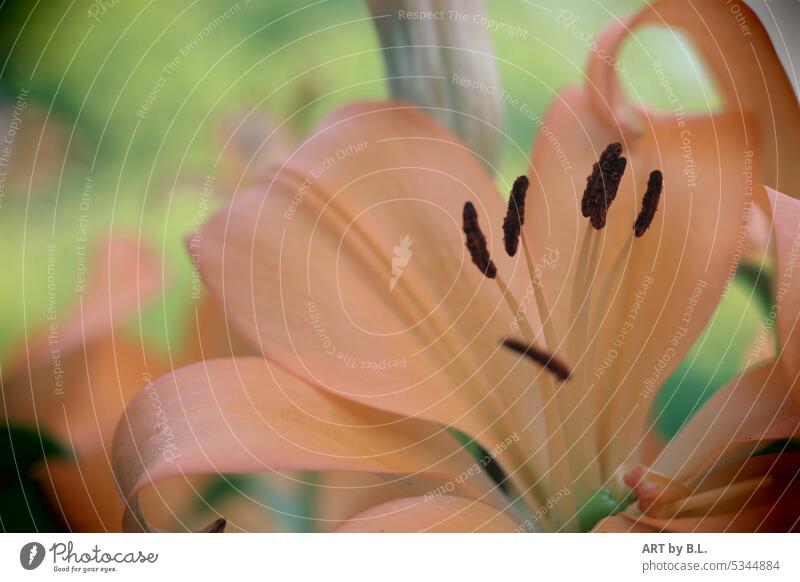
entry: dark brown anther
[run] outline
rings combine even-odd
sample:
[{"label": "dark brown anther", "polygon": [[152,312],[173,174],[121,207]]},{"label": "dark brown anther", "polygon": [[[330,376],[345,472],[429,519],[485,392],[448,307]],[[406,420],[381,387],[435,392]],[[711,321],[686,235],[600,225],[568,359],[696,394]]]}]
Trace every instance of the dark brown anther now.
[{"label": "dark brown anther", "polygon": [[224,533],[227,522],[225,518],[221,518],[216,520],[205,528],[201,533]]},{"label": "dark brown anther", "polygon": [[581,205],[582,215],[587,218],[591,217],[595,204],[593,196],[594,194],[594,186],[597,181],[600,180],[600,166],[596,161],[593,165],[592,171],[586,180],[586,186],[583,195]]},{"label": "dark brown anther", "polygon": [[521,228],[524,223],[525,199],[529,184],[527,176],[522,175],[517,178],[512,187],[508,204],[507,212],[503,224],[505,250],[509,256],[514,256],[517,252]]},{"label": "dark brown anther", "polygon": [[642,199],[642,208],[633,226],[635,237],[641,237],[647,231],[656,213],[663,187],[663,176],[660,170],[654,170],[650,173],[646,191]]},{"label": "dark brown anther", "polygon": [[622,145],[616,142],[608,145],[601,155],[598,161],[593,166],[591,174],[587,178],[586,187],[583,196],[581,206],[583,216],[590,218],[590,222],[595,229],[601,229],[605,226],[608,209],[616,197],[627,163],[627,159],[621,156],[622,150]]},{"label": "dark brown anther", "polygon": [[506,347],[520,354],[528,357],[540,365],[546,370],[550,372],[560,381],[565,381],[570,378],[571,373],[567,366],[552,355],[531,345],[509,338],[505,338],[502,343]]},{"label": "dark brown anther", "polygon": [[466,246],[470,253],[473,262],[487,278],[495,278],[497,274],[497,270],[495,265],[491,259],[487,244],[486,239],[481,230],[478,222],[477,213],[473,204],[469,201],[464,204],[463,215],[463,230],[466,237]]}]

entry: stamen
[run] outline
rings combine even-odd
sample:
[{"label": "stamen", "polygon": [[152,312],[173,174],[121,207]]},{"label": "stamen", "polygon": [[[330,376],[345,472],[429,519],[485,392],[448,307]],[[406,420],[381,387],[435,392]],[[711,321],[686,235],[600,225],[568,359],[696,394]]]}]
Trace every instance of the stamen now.
[{"label": "stamen", "polygon": [[589,341],[586,352],[581,351],[580,346],[590,335],[590,307],[592,303],[593,281],[598,269],[601,244],[599,230],[605,227],[608,210],[617,195],[619,186],[627,164],[627,159],[621,156],[622,146],[618,143],[611,143],[603,152],[588,178],[582,202],[582,213],[590,219],[583,236],[572,292],[571,304],[575,319],[567,336],[567,354],[573,359],[576,366],[576,383],[584,388],[584,397],[577,401],[572,397],[569,402],[572,413],[567,419],[568,427],[566,432],[570,435],[574,470],[578,471],[573,486],[576,491],[585,493],[598,490],[602,484],[602,474],[597,459],[602,458],[594,432],[585,428],[594,426],[596,410],[595,404],[599,388],[588,380],[592,361],[585,356],[592,356],[594,340]]},{"label": "stamen", "polygon": [[519,312],[521,304],[513,294],[501,276],[497,275],[494,280],[495,280],[502,295],[508,307],[510,312],[517,322],[528,341],[533,342],[536,336],[536,334],[525,315],[519,317]]},{"label": "stamen", "polygon": [[591,174],[587,178],[587,182],[581,204],[583,216],[590,218],[590,222],[595,229],[600,230],[605,226],[608,209],[616,197],[621,180],[627,165],[627,159],[621,156],[622,147],[620,143],[615,142],[608,145],[601,155],[598,161],[593,166]]},{"label": "stamen", "polygon": [[[583,235],[578,257],[571,297],[571,312],[576,315],[573,325],[579,325],[590,303],[591,298],[592,280],[597,270],[597,258],[599,251],[599,246],[596,241],[596,232],[587,224]],[[579,358],[578,345],[584,336],[576,327],[576,330],[568,335],[568,353],[570,357]]]},{"label": "stamen", "polygon": [[[594,295],[600,299],[600,303],[593,308],[595,312],[590,329],[599,330],[604,321],[608,329],[623,329],[626,306],[618,297],[617,292],[624,293],[626,284],[630,284],[630,280],[625,278],[625,270],[635,239],[643,235],[651,223],[657,208],[663,184],[663,177],[660,171],[655,170],[650,174],[647,190],[643,198],[642,209],[633,226],[633,231],[607,270],[600,291]],[[618,374],[625,374],[625,369],[615,365],[606,375],[606,381],[601,383],[601,387],[596,396],[597,406],[605,406],[613,402],[615,398]],[[610,414],[606,419],[598,424],[598,433],[600,442],[612,442],[608,450],[613,450],[619,445],[611,436],[618,428]],[[598,336],[590,343],[587,350],[590,362],[595,361]],[[613,455],[604,458],[605,463]],[[604,465],[605,471],[610,468]]]},{"label": "stamen", "polygon": [[547,347],[553,354],[559,345],[553,324],[553,322],[542,287],[542,282],[533,263],[532,259],[533,255],[527,243],[525,234],[523,233],[520,238],[523,247],[523,251],[526,261],[531,284],[533,287],[534,297],[541,322]]},{"label": "stamen", "polygon": [[569,408],[573,411],[566,419],[567,427],[566,431],[569,436],[572,451],[571,460],[575,477],[573,488],[580,495],[588,495],[602,486],[603,480],[598,459],[602,459],[602,455],[598,454],[599,447],[592,430],[586,430],[597,422],[594,393],[598,391],[598,386],[587,379],[591,362],[581,347],[584,341],[590,337],[589,323],[590,307],[592,299],[593,282],[599,268],[599,255],[601,247],[600,232],[587,223],[578,259],[578,268],[573,285],[572,304],[573,322],[567,332],[567,354],[575,361],[577,379],[575,383],[583,388],[581,398],[576,394],[567,397]]},{"label": "stamen", "polygon": [[571,374],[567,366],[553,356],[531,344],[527,344],[510,338],[505,338],[502,343],[506,347],[523,355],[528,357],[550,372],[561,381],[565,381],[569,379]]},{"label": "stamen", "polygon": [[509,200],[507,212],[503,223],[504,239],[505,249],[508,255],[513,257],[517,252],[521,228],[524,222],[525,199],[529,183],[527,176],[522,175],[517,178],[512,187]]},{"label": "stamen", "polygon": [[494,279],[498,273],[494,263],[491,259],[487,244],[486,239],[480,228],[478,221],[477,213],[473,204],[469,201],[464,204],[463,215],[463,230],[466,237],[466,246],[470,253],[473,262],[487,278]]},{"label": "stamen", "polygon": [[[592,314],[589,318],[590,324],[590,329],[594,335],[590,340],[586,353],[586,361],[592,363],[596,362],[597,352],[601,337],[597,332],[604,325],[606,329],[619,330],[624,328],[625,311],[629,307],[619,299],[625,292],[625,280],[619,280],[623,276],[633,245],[634,238],[632,234],[627,237],[627,241],[620,249],[617,255],[605,274],[604,280],[595,296],[599,300],[596,305],[592,305]],[[605,381],[599,382],[595,399],[597,410],[601,410],[613,401],[617,384],[615,380],[617,374],[625,372],[620,366],[612,366],[605,375]],[[614,426],[609,424],[606,419],[601,419],[597,424],[596,431],[598,435],[599,442],[613,442],[611,436],[615,430]],[[610,468],[604,465],[608,461],[603,457],[601,464],[606,471]],[[591,371],[587,370],[583,373],[588,375]]]},{"label": "stamen", "polygon": [[[501,292],[513,315],[517,313],[520,304],[513,295],[504,280],[498,275],[496,267],[490,256],[485,237],[480,228],[475,207],[471,202],[467,201],[464,205],[463,214],[463,230],[466,236],[466,245],[470,253],[473,262],[487,278],[495,280]],[[519,323],[529,340],[533,341],[535,334],[527,319],[523,317]]]},{"label": "stamen", "polygon": [[525,203],[527,191],[529,187],[529,180],[527,176],[521,174],[513,183],[509,198],[508,207],[503,226],[505,250],[509,256],[515,256],[521,241],[530,279],[530,283],[533,287],[538,312],[541,320],[547,346],[552,350],[557,346],[556,338],[548,308],[541,288],[541,284],[532,260],[532,254],[528,248],[524,234],[521,229],[525,218]]},{"label": "stamen", "polygon": [[653,170],[649,176],[647,188],[642,200],[642,208],[633,226],[634,232],[636,237],[641,237],[646,231],[650,225],[656,213],[663,187],[663,176],[660,170]]}]

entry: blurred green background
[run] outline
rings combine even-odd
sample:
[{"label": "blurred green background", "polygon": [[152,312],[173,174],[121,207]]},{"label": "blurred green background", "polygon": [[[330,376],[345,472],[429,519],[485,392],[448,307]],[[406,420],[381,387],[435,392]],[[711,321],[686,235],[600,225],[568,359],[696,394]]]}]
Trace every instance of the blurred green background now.
[{"label": "blurred green background", "polygon": [[[202,185],[207,176],[216,176],[212,207],[222,202],[236,181],[218,178],[236,167],[235,151],[224,146],[231,129],[245,118],[243,143],[259,142],[276,126],[285,143],[299,138],[333,107],[354,100],[387,97],[382,60],[367,9],[362,1],[202,0],[193,2],[117,1],[30,2],[17,0],[0,3],[0,108],[10,109],[22,91],[28,104],[13,160],[14,174],[5,182],[0,203],[0,230],[5,258],[0,286],[0,362],[21,345],[24,330],[33,330],[44,321],[47,301],[47,245],[56,244],[56,300],[59,310],[74,300],[76,242],[84,219],[90,242],[124,226],[139,233],[158,251],[169,278],[163,299],[149,307],[131,331],[164,350],[182,340],[191,312],[188,308],[193,273],[182,240],[203,213]],[[642,4],[637,0],[612,0],[601,2],[489,1],[490,17],[517,25],[529,32],[524,40],[498,31],[493,35],[503,87],[541,116],[559,88],[582,79],[590,38],[617,16],[632,13]],[[740,275],[709,329],[659,397],[659,426],[665,437],[673,433],[697,405],[740,368],[743,354],[761,326],[764,308],[752,276]],[[687,43],[666,30],[648,30],[640,38],[660,60],[687,109],[710,111],[718,103]],[[517,175],[524,166],[537,126],[518,109],[508,109],[505,127],[512,139],[505,144],[502,166],[504,176]],[[653,106],[668,105],[639,43],[627,43],[621,63],[629,70],[628,89]],[[571,31],[554,21],[563,8],[580,17]]]}]

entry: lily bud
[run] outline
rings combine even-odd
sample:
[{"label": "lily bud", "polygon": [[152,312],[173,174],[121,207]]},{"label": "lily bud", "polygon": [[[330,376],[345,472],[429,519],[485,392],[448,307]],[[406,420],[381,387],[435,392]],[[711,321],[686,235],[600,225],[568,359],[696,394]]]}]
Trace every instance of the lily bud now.
[{"label": "lily bud", "polygon": [[457,135],[484,163],[492,175],[500,156],[503,113],[502,93],[483,0],[367,0],[382,45],[387,77],[392,98],[405,101],[425,109]]}]

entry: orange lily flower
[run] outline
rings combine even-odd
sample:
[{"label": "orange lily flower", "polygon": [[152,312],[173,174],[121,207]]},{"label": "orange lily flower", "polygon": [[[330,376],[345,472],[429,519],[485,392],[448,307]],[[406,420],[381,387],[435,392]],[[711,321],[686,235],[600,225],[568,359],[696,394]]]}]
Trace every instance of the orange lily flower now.
[{"label": "orange lily flower", "polygon": [[[747,98],[726,99],[722,112],[711,116],[668,116],[629,106],[604,63],[591,62],[587,86],[567,89],[556,97],[534,149],[528,180],[515,182],[509,209],[479,163],[458,140],[421,111],[400,103],[354,105],[335,112],[259,187],[237,196],[202,229],[199,268],[204,281],[237,326],[264,357],[206,361],[177,371],[153,383],[163,408],[157,417],[144,393],[133,400],[116,434],[113,465],[128,504],[125,527],[149,530],[137,496],[150,483],[184,473],[307,470],[379,473],[413,495],[368,509],[342,525],[340,531],[499,531],[588,529],[624,501],[614,493],[622,474],[635,489],[649,472],[632,469],[649,463],[647,414],[652,396],[684,357],[712,315],[750,237],[741,231],[752,211],[752,179],[791,188],[797,175],[776,161],[797,136],[782,130],[780,140],[762,143],[764,119],[754,88]],[[777,97],[791,91],[764,32],[754,19],[752,48],[766,76],[765,85],[787,123],[798,120],[797,104]],[[702,3],[714,36],[748,63],[753,60],[737,48],[736,22],[721,17],[724,5]],[[683,18],[686,3],[657,2],[632,19],[630,27],[663,16],[695,37],[695,21]],[[466,453],[448,428],[471,436],[487,453],[477,461]],[[696,39],[703,55],[720,76],[721,58],[703,37]],[[623,34],[616,26],[601,40],[613,55]],[[505,474],[502,489],[486,473],[494,462]],[[739,401],[716,406],[716,414],[740,414]],[[496,244],[506,212],[507,257]],[[774,435],[779,428],[768,421],[749,435]],[[717,79],[726,94],[732,79]],[[180,454],[164,456],[167,444]]]}]

